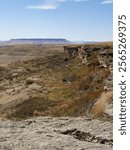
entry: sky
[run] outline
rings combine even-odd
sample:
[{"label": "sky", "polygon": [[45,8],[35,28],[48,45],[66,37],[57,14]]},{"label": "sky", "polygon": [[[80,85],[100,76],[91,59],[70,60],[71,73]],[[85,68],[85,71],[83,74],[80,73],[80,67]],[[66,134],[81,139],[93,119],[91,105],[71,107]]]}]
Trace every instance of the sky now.
[{"label": "sky", "polygon": [[0,0],[0,40],[5,40],[21,38],[65,38],[69,40],[76,41],[112,41],[113,34],[112,23],[113,14],[112,10],[113,6],[113,0]]}]

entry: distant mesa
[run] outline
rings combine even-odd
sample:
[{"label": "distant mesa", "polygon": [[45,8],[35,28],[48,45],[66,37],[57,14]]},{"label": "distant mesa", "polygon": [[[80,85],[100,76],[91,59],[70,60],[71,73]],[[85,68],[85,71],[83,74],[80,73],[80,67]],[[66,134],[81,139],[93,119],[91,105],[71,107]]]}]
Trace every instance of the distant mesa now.
[{"label": "distant mesa", "polygon": [[33,38],[25,39],[27,38],[22,38],[20,39],[11,39],[7,41],[0,41],[0,45],[8,45],[23,44],[93,44],[98,43],[100,42],[94,41],[70,41],[66,39],[62,38]]},{"label": "distant mesa", "polygon": [[8,41],[0,42],[2,44],[71,44],[72,42],[68,40],[60,38],[54,39],[56,38],[52,39],[54,38],[50,38],[48,39],[12,39]]}]

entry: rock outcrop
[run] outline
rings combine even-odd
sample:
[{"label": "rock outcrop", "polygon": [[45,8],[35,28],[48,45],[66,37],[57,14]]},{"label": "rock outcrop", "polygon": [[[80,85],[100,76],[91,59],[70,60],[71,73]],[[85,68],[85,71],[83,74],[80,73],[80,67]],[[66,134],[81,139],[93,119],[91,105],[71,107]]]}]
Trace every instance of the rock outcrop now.
[{"label": "rock outcrop", "polygon": [[32,149],[39,150],[45,150],[43,149],[52,150],[105,150],[112,150],[112,142],[113,144],[112,135],[112,124],[109,122],[104,122],[97,120],[92,120],[88,118],[84,117],[75,118],[63,117],[59,118],[45,117],[38,117],[40,118],[35,118],[18,122],[14,122],[10,121],[7,120],[3,121],[0,120],[0,149],[3,150],[8,150],[6,149],[15,150],[34,150]]}]

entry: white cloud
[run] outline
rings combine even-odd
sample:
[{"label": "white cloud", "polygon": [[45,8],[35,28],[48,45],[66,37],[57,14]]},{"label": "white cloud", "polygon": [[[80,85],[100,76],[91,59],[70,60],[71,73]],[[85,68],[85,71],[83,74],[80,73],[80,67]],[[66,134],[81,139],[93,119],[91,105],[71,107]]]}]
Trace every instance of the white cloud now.
[{"label": "white cloud", "polygon": [[32,9],[45,10],[49,10],[56,9],[59,5],[61,3],[65,1],[66,0],[45,0],[42,4],[36,5],[27,6],[26,8],[28,9]]},{"label": "white cloud", "polygon": [[113,2],[113,0],[105,0],[100,3],[102,4],[112,4]]},{"label": "white cloud", "polygon": [[44,2],[43,3],[39,5],[34,5],[28,6],[25,8],[30,9],[36,9],[41,10],[39,9],[44,10],[53,10],[59,7],[60,4],[68,1],[79,2],[86,2],[90,0],[44,0]]},{"label": "white cloud", "polygon": [[41,10],[39,9],[44,10],[50,10],[48,9],[52,10],[57,8],[59,6],[55,4],[40,4],[42,5],[29,6],[25,7],[28,9],[37,9]]}]

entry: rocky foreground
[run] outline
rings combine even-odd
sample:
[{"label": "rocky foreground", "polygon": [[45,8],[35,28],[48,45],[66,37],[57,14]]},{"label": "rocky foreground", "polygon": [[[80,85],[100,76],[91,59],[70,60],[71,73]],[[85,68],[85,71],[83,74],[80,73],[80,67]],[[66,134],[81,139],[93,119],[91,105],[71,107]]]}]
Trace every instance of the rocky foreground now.
[{"label": "rocky foreground", "polygon": [[110,122],[105,122],[97,120],[92,120],[88,118],[84,117],[73,118],[65,117],[58,118],[46,117],[39,117],[35,118],[22,121],[16,122],[10,121],[8,120],[0,121],[0,149],[3,150],[46,150],[44,149],[51,150],[112,150],[112,123]]}]

